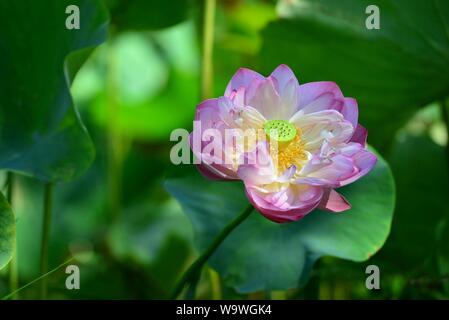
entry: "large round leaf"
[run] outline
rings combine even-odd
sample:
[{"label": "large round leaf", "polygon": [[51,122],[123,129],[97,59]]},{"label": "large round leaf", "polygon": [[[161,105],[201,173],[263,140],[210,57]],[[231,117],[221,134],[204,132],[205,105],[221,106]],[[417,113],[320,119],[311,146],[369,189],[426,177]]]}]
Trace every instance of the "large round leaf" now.
[{"label": "large round leaf", "polygon": [[0,270],[7,265],[11,258],[13,250],[15,238],[15,218],[10,206],[2,193],[0,193]]},{"label": "large round leaf", "polygon": [[435,254],[437,250],[436,235],[439,223],[449,216],[449,208],[446,200],[449,193],[449,179],[447,167],[447,160],[444,148],[434,143],[430,138],[405,135],[394,145],[389,159],[395,178],[397,189],[397,202],[393,226],[390,238],[387,242],[381,255],[385,260],[394,261],[395,272],[403,274],[417,272],[422,272],[424,267]]},{"label": "large round leaf", "polygon": [[426,284],[418,281],[413,286],[409,282],[420,277],[433,277],[440,271],[443,276],[449,269],[445,268],[446,263],[449,259],[448,242],[442,245],[447,238],[447,228],[443,222],[449,218],[449,209],[446,198],[449,193],[449,177],[447,167],[447,159],[444,147],[437,145],[427,136],[415,136],[408,134],[401,134],[394,146],[388,159],[395,177],[397,192],[397,201],[391,234],[382,251],[373,259],[372,263],[381,266],[384,273],[391,277],[398,276],[409,281],[404,283],[403,297],[408,298],[426,297]]},{"label": "large round leaf", "polygon": [[[383,147],[391,141],[392,134],[418,108],[449,94],[449,2],[444,0],[427,1],[423,0],[349,0],[345,1],[323,0],[307,0],[293,1],[283,0],[278,3],[279,13],[283,19],[269,24],[263,32],[263,46],[261,50],[261,66],[269,72],[280,63],[285,63],[297,71],[300,82],[327,80],[337,82],[341,87],[345,95],[357,97],[361,111],[361,122],[371,131],[371,143],[378,147]],[[364,12],[369,5],[377,5],[380,11],[380,29],[366,29],[365,20],[370,16]]]},{"label": "large round leaf", "polygon": [[[0,163],[0,168],[21,172],[43,180],[68,180],[88,167],[94,156],[94,149],[90,139],[73,105],[68,86],[78,68],[87,57],[88,49],[74,54],[75,51],[100,44],[106,37],[107,16],[105,11],[98,0],[21,0],[21,1],[0,1]],[[80,30],[66,28],[66,20],[69,16],[65,10],[70,5],[77,5],[80,11]],[[70,64],[66,62],[66,57],[70,54]]]},{"label": "large round leaf", "polygon": [[[328,255],[355,261],[364,261],[379,250],[388,236],[394,207],[395,191],[393,179],[387,163],[379,157],[378,165],[365,177],[346,187],[339,189],[352,204],[352,210],[339,214],[314,211],[300,221],[286,224],[277,224],[272,222],[255,212],[231,233],[210,260],[210,265],[217,270],[228,284],[241,292],[251,292],[261,290],[274,290],[292,288],[302,284],[306,280],[315,260],[321,256]],[[188,177],[171,179],[166,182],[167,189],[181,204],[194,226],[200,251],[204,250],[224,227],[228,223],[248,205],[241,183],[233,182],[218,182],[206,181],[197,174]]]}]

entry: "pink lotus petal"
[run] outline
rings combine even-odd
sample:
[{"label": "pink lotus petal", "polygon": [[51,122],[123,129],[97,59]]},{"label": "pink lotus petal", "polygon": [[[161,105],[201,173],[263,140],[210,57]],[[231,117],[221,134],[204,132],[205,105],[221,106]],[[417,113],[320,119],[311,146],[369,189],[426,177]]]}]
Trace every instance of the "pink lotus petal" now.
[{"label": "pink lotus petal", "polygon": [[352,207],[351,206],[347,200],[340,194],[334,190],[332,189],[328,189],[324,194],[320,203],[318,207],[320,209],[332,212],[342,212],[350,209]]},{"label": "pink lotus petal", "polygon": [[276,180],[276,182],[285,183],[285,182],[289,182],[294,176],[297,170],[297,167],[294,165],[292,165],[284,171]]},{"label": "pink lotus petal", "polygon": [[307,114],[303,114],[303,110],[300,110],[290,118],[290,122],[294,124],[301,129],[303,140],[308,151],[313,152],[318,151],[325,141],[332,144],[336,144],[348,142],[353,135],[354,129],[351,123],[344,119],[343,115],[339,112],[335,110],[323,110]]},{"label": "pink lotus petal", "polygon": [[275,79],[276,79],[275,84],[276,82],[276,89],[280,96],[282,96],[283,95],[285,90],[290,86],[299,86],[298,80],[297,79],[293,72],[287,65],[283,64],[281,64],[272,72],[270,76]]},{"label": "pink lotus petal", "polygon": [[242,87],[238,89],[233,91],[232,92],[229,96],[229,97],[234,104],[235,106],[242,107],[242,108],[245,107],[245,98],[246,88]]},{"label": "pink lotus petal", "polygon": [[[205,130],[212,128],[222,131],[229,128],[229,123],[233,123],[230,117],[228,108],[232,108],[232,103],[230,103],[228,98],[220,98],[218,99],[210,99],[205,101],[198,106],[196,111],[195,120],[200,122],[201,128],[196,128],[195,126],[190,136],[190,143],[194,156],[202,162],[198,166],[201,173],[205,176],[212,179],[221,179],[226,180],[233,179],[237,179],[237,174],[227,165],[223,163],[224,155],[220,157],[220,161],[215,163],[208,156],[203,154],[202,152],[207,143],[200,140]],[[197,146],[194,140],[201,142]],[[221,137],[225,137],[224,132]],[[223,140],[221,144],[225,144]],[[207,163],[204,159],[208,159]]]},{"label": "pink lotus petal", "polygon": [[341,110],[341,112],[347,121],[351,122],[351,123],[355,129],[357,127],[358,119],[358,105],[356,100],[352,98],[344,98],[344,104]]},{"label": "pink lotus petal", "polygon": [[213,169],[213,167],[203,163],[201,164],[196,164],[196,166],[201,175],[208,179],[213,180],[221,181],[230,180],[234,180],[236,179],[231,176],[227,175],[223,173],[224,170]]},{"label": "pink lotus petal", "polygon": [[264,80],[265,78],[263,76],[256,72],[252,70],[245,68],[240,68],[234,75],[229,82],[225,91],[225,96],[230,96],[234,90],[238,90],[240,88],[248,88],[251,83],[254,79]]},{"label": "pink lotus petal", "polygon": [[267,142],[263,141],[258,143],[256,147],[250,152],[244,153],[241,157],[240,164],[237,173],[238,177],[248,186],[255,186],[265,184],[270,184],[276,180],[274,164],[273,163],[268,150]]},{"label": "pink lotus petal", "polygon": [[309,187],[308,190],[302,198],[299,194],[295,194],[295,190],[291,188],[275,193],[264,194],[252,188],[246,187],[246,194],[251,204],[263,215],[272,221],[280,223],[296,221],[299,220],[318,206],[323,194],[323,188]]},{"label": "pink lotus petal", "polygon": [[346,185],[358,179],[370,171],[377,161],[377,157],[372,153],[359,144],[354,142],[347,144],[342,144],[337,148],[332,148],[328,149],[329,154],[324,153],[317,155],[305,165],[301,172],[301,176],[295,180],[295,184],[307,184],[333,188]]},{"label": "pink lotus petal", "polygon": [[373,153],[369,151],[364,149],[363,151],[359,152],[353,157],[354,165],[358,168],[358,172],[345,180],[340,182],[340,185],[343,186],[351,183],[357,180],[371,171],[371,169],[375,166],[377,162],[377,158]]},{"label": "pink lotus petal", "polygon": [[274,119],[282,119],[280,114],[284,112],[278,108],[281,106],[281,99],[275,88],[275,85],[272,78],[269,77],[261,81],[257,79],[252,82],[248,89],[247,94],[245,98],[246,105],[250,106],[258,110],[267,120]]},{"label": "pink lotus petal", "polygon": [[338,110],[344,97],[339,87],[333,82],[311,82],[299,86],[299,110],[304,109],[306,110],[309,109],[306,113],[319,111],[329,109],[334,109]]},{"label": "pink lotus petal", "polygon": [[350,141],[358,143],[365,147],[367,141],[367,137],[368,133],[367,129],[362,126],[359,124],[358,124],[354,133]]}]

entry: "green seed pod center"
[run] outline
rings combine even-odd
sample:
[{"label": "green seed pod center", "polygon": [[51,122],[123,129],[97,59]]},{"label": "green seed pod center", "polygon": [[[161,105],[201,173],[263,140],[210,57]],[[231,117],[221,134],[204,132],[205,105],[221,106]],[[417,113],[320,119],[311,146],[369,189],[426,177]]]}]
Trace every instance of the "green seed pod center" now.
[{"label": "green seed pod center", "polygon": [[287,142],[292,141],[295,137],[297,133],[296,127],[292,124],[285,120],[269,120],[264,125],[264,130],[267,136],[279,142]]}]

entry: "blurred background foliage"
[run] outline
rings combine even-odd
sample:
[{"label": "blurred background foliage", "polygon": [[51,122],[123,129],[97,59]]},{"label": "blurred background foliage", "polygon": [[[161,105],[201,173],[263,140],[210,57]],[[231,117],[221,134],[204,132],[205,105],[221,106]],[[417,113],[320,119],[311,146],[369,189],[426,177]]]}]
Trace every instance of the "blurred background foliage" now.
[{"label": "blurred background foliage", "polygon": [[[298,289],[240,294],[223,282],[210,267],[203,272],[198,288],[197,298],[252,299],[256,298],[367,299],[397,299],[404,298],[449,299],[449,208],[445,202],[449,195],[447,113],[442,106],[449,92],[449,2],[441,0],[430,1],[272,0],[225,0],[217,2],[214,50],[214,91],[216,96],[222,95],[227,82],[240,66],[250,67],[267,75],[279,63],[286,63],[293,69],[302,83],[319,80],[336,81],[346,95],[358,98],[361,121],[370,131],[369,140],[390,164],[395,178],[397,194],[396,208],[389,238],[381,250],[364,263],[357,263],[329,257],[319,259],[305,287]],[[110,15],[109,35],[107,41],[96,48],[78,72],[70,89],[75,105],[96,149],[96,156],[88,170],[70,182],[56,185],[50,248],[50,268],[57,266],[80,248],[90,253],[82,263],[81,290],[67,291],[64,285],[66,275],[62,269],[48,277],[51,298],[152,299],[167,297],[175,282],[196,256],[192,224],[175,199],[168,194],[163,185],[166,176],[177,177],[190,169],[173,167],[169,158],[171,130],[178,128],[190,129],[196,105],[199,101],[202,1],[103,0]],[[43,184],[29,177],[17,176],[13,202],[17,223],[18,264],[21,285],[38,277]],[[368,291],[365,287],[365,267],[371,264],[379,265],[381,272],[381,290]],[[381,30],[365,29],[365,7],[376,3],[381,9]],[[6,268],[0,271],[0,296],[9,293]],[[20,292],[20,298],[35,298],[38,287],[32,286]],[[43,55],[33,50],[33,60]]]}]

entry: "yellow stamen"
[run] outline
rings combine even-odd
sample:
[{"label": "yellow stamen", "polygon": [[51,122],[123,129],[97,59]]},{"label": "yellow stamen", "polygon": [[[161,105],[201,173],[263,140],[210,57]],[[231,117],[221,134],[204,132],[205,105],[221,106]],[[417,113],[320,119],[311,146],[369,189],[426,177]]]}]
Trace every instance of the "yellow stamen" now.
[{"label": "yellow stamen", "polygon": [[296,127],[296,134],[293,139],[289,142],[285,143],[278,143],[272,140],[270,142],[270,153],[277,168],[278,174],[281,174],[292,165],[295,165],[298,171],[303,167],[304,163],[307,159],[307,154],[304,147],[304,143],[301,139],[302,133],[300,129]]}]

